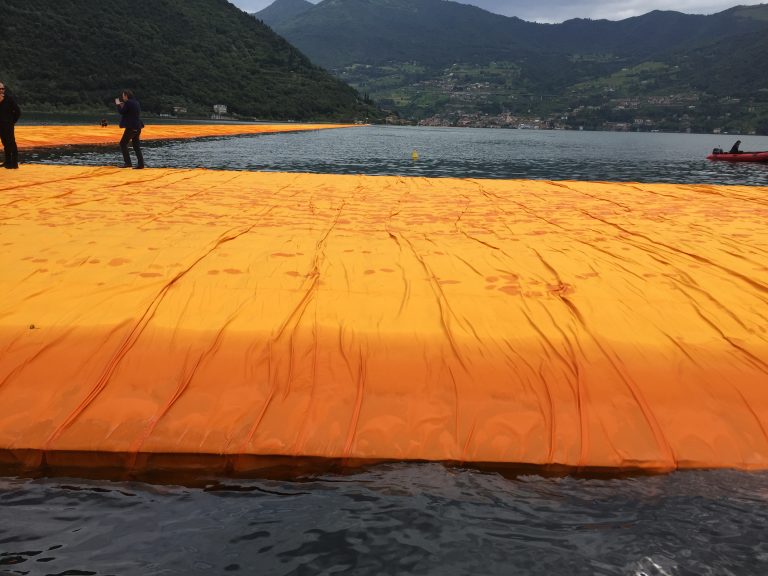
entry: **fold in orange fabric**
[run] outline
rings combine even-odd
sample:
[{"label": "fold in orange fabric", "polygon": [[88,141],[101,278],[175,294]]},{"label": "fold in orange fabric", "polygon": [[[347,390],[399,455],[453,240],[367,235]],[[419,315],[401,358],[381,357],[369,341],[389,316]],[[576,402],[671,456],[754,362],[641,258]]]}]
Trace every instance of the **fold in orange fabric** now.
[{"label": "fold in orange fabric", "polygon": [[32,451],[62,463],[93,467],[111,454],[133,455],[130,466],[156,455],[175,455],[203,466],[211,455],[274,456],[506,463],[596,468],[666,470],[697,467],[768,469],[768,187],[447,179],[150,169],[141,172],[102,168],[25,165],[0,180],[0,460],[10,461]]},{"label": "fold in orange fabric", "polygon": [[[141,138],[146,141],[184,139],[211,137],[293,132],[354,127],[356,125],[342,124],[194,124],[190,125],[172,124],[147,125],[142,131]],[[34,148],[57,147],[68,145],[117,145],[123,132],[116,123],[103,128],[97,125],[47,126],[17,125],[15,132],[18,148]]]}]

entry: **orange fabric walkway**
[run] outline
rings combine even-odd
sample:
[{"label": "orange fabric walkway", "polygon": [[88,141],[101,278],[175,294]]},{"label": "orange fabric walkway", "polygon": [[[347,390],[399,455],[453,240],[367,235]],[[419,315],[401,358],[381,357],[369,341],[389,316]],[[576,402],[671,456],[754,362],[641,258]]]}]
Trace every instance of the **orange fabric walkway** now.
[{"label": "orange fabric walkway", "polygon": [[[342,124],[194,124],[190,125],[172,124],[147,125],[143,130],[141,137],[145,141],[160,140],[187,139],[195,138],[304,131],[353,127],[356,125]],[[17,125],[15,131],[18,148],[27,148],[58,147],[68,145],[118,145],[123,131],[115,123],[105,128],[95,125],[47,126]]]},{"label": "orange fabric walkway", "polygon": [[188,457],[177,465],[205,468],[224,455],[231,470],[246,471],[260,454],[362,459],[414,459],[664,470],[693,467],[768,469],[768,187],[439,179],[153,169],[143,171],[25,165],[0,179],[0,463],[65,465],[152,468],[166,455]]}]

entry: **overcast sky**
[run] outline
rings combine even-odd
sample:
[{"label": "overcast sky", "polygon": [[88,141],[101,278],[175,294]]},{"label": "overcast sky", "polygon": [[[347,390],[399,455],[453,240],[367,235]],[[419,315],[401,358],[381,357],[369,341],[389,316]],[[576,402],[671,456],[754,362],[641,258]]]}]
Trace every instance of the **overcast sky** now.
[{"label": "overcast sky", "polygon": [[[617,20],[644,14],[656,9],[677,11],[696,14],[709,14],[721,11],[736,5],[749,5],[758,4],[767,0],[733,0],[729,1],[707,0],[677,0],[673,2],[662,0],[463,0],[462,3],[475,5],[492,12],[509,16],[516,16],[528,21],[549,22],[558,22],[577,17],[597,19],[601,18]],[[230,0],[235,5],[248,12],[256,12],[271,4],[273,0]]]}]

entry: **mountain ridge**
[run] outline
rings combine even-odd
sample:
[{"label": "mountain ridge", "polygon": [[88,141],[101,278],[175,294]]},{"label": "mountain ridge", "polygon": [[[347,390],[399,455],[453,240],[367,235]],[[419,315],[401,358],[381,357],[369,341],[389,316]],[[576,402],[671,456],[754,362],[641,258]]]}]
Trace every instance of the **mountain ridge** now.
[{"label": "mountain ridge", "polygon": [[[576,108],[605,105],[609,94],[658,100],[670,95],[680,101],[699,98],[750,98],[767,86],[768,58],[763,57],[768,45],[768,5],[736,6],[712,15],[685,14],[674,10],[657,10],[621,21],[573,19],[557,24],[532,23],[446,0],[325,0],[292,17],[268,24],[316,62],[385,106],[417,120],[439,113],[473,110],[482,113],[553,113],[565,115]],[[555,106],[527,105],[520,100],[526,95],[543,100],[561,99]],[[624,70],[637,70],[637,74],[616,87],[609,82]],[[716,66],[722,76],[709,75],[706,66]],[[595,92],[583,95],[591,82]]]},{"label": "mountain ridge", "polygon": [[256,17],[269,25],[288,20],[301,14],[314,7],[314,4],[306,0],[275,0],[272,4],[258,12],[253,14]]}]

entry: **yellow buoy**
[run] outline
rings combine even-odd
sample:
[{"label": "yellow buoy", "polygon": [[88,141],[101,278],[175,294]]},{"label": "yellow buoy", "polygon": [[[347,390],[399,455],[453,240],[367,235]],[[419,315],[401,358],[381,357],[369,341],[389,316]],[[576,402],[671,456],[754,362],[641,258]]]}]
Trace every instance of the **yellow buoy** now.
[{"label": "yellow buoy", "polygon": [[414,149],[412,152],[412,160],[415,161],[419,160],[419,155],[417,151],[417,150]]}]

